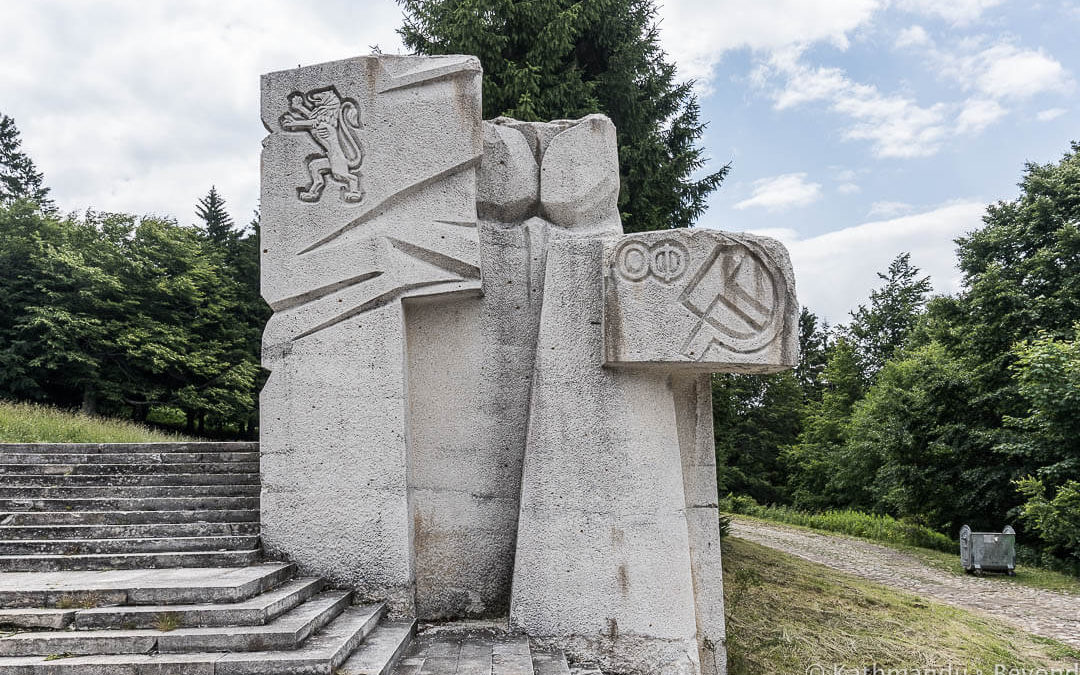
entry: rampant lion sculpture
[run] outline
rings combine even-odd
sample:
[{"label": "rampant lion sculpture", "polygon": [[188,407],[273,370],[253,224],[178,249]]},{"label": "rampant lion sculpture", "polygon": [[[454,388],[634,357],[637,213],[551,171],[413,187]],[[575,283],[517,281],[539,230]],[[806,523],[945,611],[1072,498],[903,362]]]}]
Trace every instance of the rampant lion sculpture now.
[{"label": "rampant lion sculpture", "polygon": [[342,184],[341,197],[346,203],[360,203],[365,195],[360,182],[364,150],[360,136],[361,124],[359,106],[354,100],[342,98],[334,86],[312,89],[305,94],[296,91],[288,97],[290,109],[280,117],[281,129],[292,132],[307,132],[310,137],[324,152],[307,157],[307,167],[311,181],[309,186],[296,188],[299,199],[306,202],[318,202],[326,186],[327,177]]}]

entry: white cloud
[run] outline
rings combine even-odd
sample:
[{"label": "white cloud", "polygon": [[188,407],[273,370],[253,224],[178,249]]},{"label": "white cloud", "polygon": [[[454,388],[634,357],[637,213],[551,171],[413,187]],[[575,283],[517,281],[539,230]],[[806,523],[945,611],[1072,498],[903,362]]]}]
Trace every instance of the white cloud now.
[{"label": "white cloud", "polygon": [[1068,112],[1068,109],[1058,107],[1056,108],[1051,108],[1043,110],[1037,113],[1036,119],[1041,122],[1046,122],[1051,121],[1060,117]]},{"label": "white cloud", "polygon": [[966,101],[956,119],[956,132],[963,134],[967,133],[975,134],[980,132],[1007,114],[1007,110],[996,101],[992,99],[976,99]]},{"label": "white cloud", "polygon": [[871,206],[867,216],[873,218],[889,218],[908,213],[913,210],[913,206],[907,203],[898,201],[876,201]]},{"label": "white cloud", "polygon": [[859,193],[861,189],[859,185],[851,182],[846,182],[838,185],[836,189],[838,193],[847,195]]},{"label": "white cloud", "polygon": [[981,17],[985,10],[1003,4],[1006,0],[900,0],[899,7],[907,11],[942,19],[957,25],[969,23]]},{"label": "white cloud", "polygon": [[671,0],[661,4],[661,37],[664,48],[678,63],[680,76],[697,79],[707,84],[715,66],[727,51],[746,48],[753,50],[771,51],[792,45],[825,42],[842,49],[847,48],[850,34],[870,22],[873,14],[887,4],[885,0],[724,0]]},{"label": "white cloud", "polygon": [[392,53],[400,48],[394,29],[400,22],[400,8],[391,0],[372,0],[362,3],[325,0],[319,13],[294,0],[158,0],[116,0],[88,3],[42,0],[9,4],[0,28],[0,91],[4,92],[3,111],[16,119],[27,151],[44,173],[58,205],[65,210],[99,209],[175,216],[182,223],[194,222],[195,202],[215,183],[236,220],[246,224],[258,198],[258,156],[264,131],[258,118],[260,73],[364,53],[373,43]]},{"label": "white cloud", "polygon": [[1074,86],[1071,76],[1058,60],[1040,50],[1026,49],[1007,42],[1001,42],[985,47],[977,40],[968,40],[953,52],[933,51],[932,58],[940,74],[952,79],[966,90],[973,90],[988,98],[1021,100],[1045,93],[1068,93]]},{"label": "white cloud", "polygon": [[923,27],[919,25],[913,25],[901,31],[894,43],[894,47],[901,48],[928,45],[931,41],[929,35]]},{"label": "white cloud", "polygon": [[791,230],[775,229],[764,232],[781,240],[789,248],[795,272],[798,296],[801,303],[832,323],[848,321],[848,311],[867,301],[869,292],[880,283],[875,273],[885,270],[892,259],[901,252],[907,251],[912,254],[912,263],[931,277],[936,293],[957,292],[962,277],[955,266],[955,238],[980,227],[985,206],[983,202],[969,200],[950,203],[929,211],[886,220],[871,222],[800,240]]},{"label": "white cloud", "polygon": [[875,156],[903,158],[928,156],[937,152],[947,135],[946,106],[940,102],[925,108],[906,96],[882,94],[875,86],[852,81],[839,67],[811,67],[801,62],[798,49],[776,53],[758,69],[758,82],[765,87],[774,79],[782,79],[782,86],[772,91],[775,109],[782,110],[814,101],[826,101],[833,111],[849,117],[853,122],[844,133],[846,139],[871,141]]},{"label": "white cloud", "polygon": [[739,210],[755,207],[763,207],[771,211],[777,211],[789,208],[808,205],[820,199],[822,195],[821,184],[806,181],[807,174],[800,172],[780,175],[755,181],[751,197],[735,204],[734,208]]}]

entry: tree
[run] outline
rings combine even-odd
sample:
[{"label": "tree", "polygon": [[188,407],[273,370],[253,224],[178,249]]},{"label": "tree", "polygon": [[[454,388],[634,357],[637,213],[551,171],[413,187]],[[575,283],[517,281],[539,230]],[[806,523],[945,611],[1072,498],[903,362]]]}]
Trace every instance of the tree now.
[{"label": "tree", "polygon": [[788,501],[782,453],[784,448],[796,442],[802,427],[803,410],[807,401],[817,400],[820,396],[817,374],[822,368],[826,355],[827,336],[814,314],[803,308],[800,317],[800,361],[794,371],[768,375],[716,375],[713,379],[714,428],[716,436],[719,478],[722,490],[753,496],[758,503],[780,503]]},{"label": "tree", "polygon": [[1055,164],[1026,164],[1019,198],[987,207],[983,228],[957,240],[959,266],[963,274],[964,289],[958,303],[952,347],[972,365],[987,406],[993,409],[998,419],[1026,414],[1027,404],[1019,392],[1011,368],[1017,357],[1012,347],[1044,330],[1050,338],[1070,336],[1074,322],[1080,320],[1080,143],[1074,142],[1061,161]]},{"label": "tree", "polygon": [[1055,339],[1044,333],[1035,339],[1018,344],[1013,350],[1016,360],[1012,368],[1020,394],[1028,404],[1027,415],[1021,418],[1005,417],[1005,425],[1016,432],[1009,441],[1000,445],[998,450],[1020,460],[1025,473],[1032,473],[1053,488],[1071,479],[1080,479],[1080,322],[1076,322],[1072,340]]},{"label": "tree", "polygon": [[903,348],[925,307],[932,287],[928,275],[918,279],[920,269],[910,264],[910,253],[904,252],[896,256],[890,264],[886,273],[877,273],[878,277],[886,283],[880,288],[870,292],[870,306],[861,305],[851,313],[852,320],[848,329],[858,352],[868,381],[872,380],[885,363]]},{"label": "tree", "polygon": [[203,222],[203,227],[209,239],[219,245],[226,245],[236,235],[233,231],[234,222],[225,209],[225,201],[218,193],[215,186],[212,186],[206,196],[200,199],[196,209],[196,214]]},{"label": "tree", "polygon": [[850,481],[860,481],[871,497],[868,508],[898,517],[912,519],[935,529],[956,533],[965,521],[977,527],[1000,527],[1008,509],[1000,491],[987,490],[987,484],[1009,485],[1009,468],[1001,466],[986,466],[983,458],[991,454],[986,438],[978,432],[979,410],[972,405],[974,384],[969,370],[938,344],[930,344],[888,361],[862,400],[855,404],[843,453],[848,459]]},{"label": "tree", "polygon": [[48,197],[49,189],[44,186],[44,175],[37,171],[35,165],[28,155],[20,151],[21,141],[19,132],[12,118],[0,113],[0,205],[9,205],[19,199],[26,199],[35,203],[44,211],[50,211],[54,206]]},{"label": "tree", "polygon": [[801,431],[796,440],[783,450],[782,460],[786,468],[786,480],[789,493],[796,507],[811,509],[857,506],[868,502],[860,473],[852,468],[842,452],[850,435],[850,420],[853,408],[864,392],[862,373],[855,350],[850,340],[841,335],[830,348],[827,363],[814,384],[822,391],[820,399],[809,401],[802,409]]},{"label": "tree", "polygon": [[621,187],[619,206],[627,232],[691,226],[704,210],[708,195],[718,188],[731,166],[698,177],[706,162],[704,150],[696,144],[704,130],[692,82],[677,82],[675,67],[660,48],[654,0],[551,0],[543,3],[526,0],[400,0],[406,16],[400,33],[406,46],[421,54],[476,54],[484,67],[483,100],[485,117],[505,115],[528,121],[580,117],[593,112],[605,112],[616,125],[620,159]]}]

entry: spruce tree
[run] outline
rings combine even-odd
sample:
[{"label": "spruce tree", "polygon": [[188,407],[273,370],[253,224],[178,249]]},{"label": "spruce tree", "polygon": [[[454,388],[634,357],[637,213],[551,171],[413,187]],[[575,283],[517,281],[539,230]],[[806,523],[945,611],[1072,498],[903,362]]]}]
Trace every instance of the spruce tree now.
[{"label": "spruce tree", "polygon": [[730,167],[695,178],[707,159],[697,142],[705,129],[691,82],[677,82],[675,68],[660,47],[654,0],[399,0],[406,15],[400,33],[407,47],[423,55],[462,53],[476,55],[484,67],[483,102],[486,119],[504,115],[527,121],[575,118],[596,112],[606,113],[617,127],[620,159],[621,189],[619,204],[626,232],[690,226],[705,209],[707,196],[719,186]]},{"label": "spruce tree", "polygon": [[0,205],[9,205],[19,199],[27,199],[36,203],[43,211],[48,212],[55,208],[48,197],[49,189],[44,186],[44,176],[36,168],[30,157],[20,150],[21,142],[20,135],[13,118],[0,113]]},{"label": "spruce tree", "polygon": [[225,209],[225,201],[216,190],[216,186],[212,186],[206,196],[200,199],[196,211],[197,216],[203,221],[206,234],[210,240],[220,245],[225,245],[234,236],[233,229],[234,222]]}]

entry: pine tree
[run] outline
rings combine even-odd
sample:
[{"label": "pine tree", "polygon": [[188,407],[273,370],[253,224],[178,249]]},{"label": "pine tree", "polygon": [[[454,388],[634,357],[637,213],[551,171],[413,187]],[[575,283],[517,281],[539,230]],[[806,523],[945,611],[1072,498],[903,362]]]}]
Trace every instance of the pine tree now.
[{"label": "pine tree", "polygon": [[204,229],[209,239],[220,245],[225,245],[234,236],[232,219],[225,210],[225,202],[213,185],[207,195],[200,200],[195,213],[204,223]]},{"label": "pine tree", "polygon": [[718,188],[730,167],[695,178],[707,161],[703,149],[696,144],[705,129],[691,82],[676,82],[676,69],[660,48],[654,0],[399,0],[405,11],[405,23],[399,31],[406,46],[421,54],[476,54],[484,68],[483,99],[485,117],[508,116],[529,121],[575,118],[596,112],[606,113],[617,127],[620,160],[621,188],[619,205],[626,232],[688,227],[703,213],[708,195]]},{"label": "pine tree", "polygon": [[44,176],[36,168],[30,157],[20,150],[21,142],[20,135],[13,118],[0,113],[0,205],[9,205],[19,199],[27,199],[35,202],[42,211],[49,212],[55,207],[48,197],[49,189],[44,186]]}]

